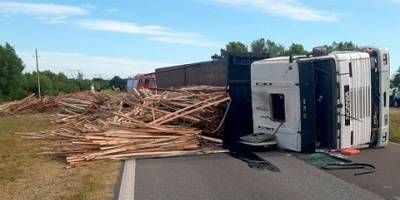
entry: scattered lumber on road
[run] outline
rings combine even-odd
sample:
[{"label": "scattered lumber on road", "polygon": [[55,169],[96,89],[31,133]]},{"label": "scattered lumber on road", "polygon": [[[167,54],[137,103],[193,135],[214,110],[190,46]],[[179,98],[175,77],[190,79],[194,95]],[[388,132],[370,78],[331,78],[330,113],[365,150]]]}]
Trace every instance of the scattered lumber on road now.
[{"label": "scattered lumber on road", "polygon": [[56,111],[53,117],[54,122],[64,124],[63,128],[32,133],[15,133],[23,137],[33,139],[40,139],[51,141],[47,150],[42,154],[55,154],[65,156],[69,166],[79,166],[93,160],[117,160],[130,158],[165,157],[176,155],[201,154],[221,152],[221,149],[210,148],[210,144],[221,144],[220,131],[214,130],[220,128],[225,111],[230,100],[225,91],[220,88],[205,87],[193,87],[176,90],[155,91],[145,90],[136,90],[131,94],[123,94],[115,96],[98,93],[82,92],[51,98],[37,99],[31,96],[18,102],[14,102],[0,107],[0,112],[18,113],[37,112],[51,108]]}]

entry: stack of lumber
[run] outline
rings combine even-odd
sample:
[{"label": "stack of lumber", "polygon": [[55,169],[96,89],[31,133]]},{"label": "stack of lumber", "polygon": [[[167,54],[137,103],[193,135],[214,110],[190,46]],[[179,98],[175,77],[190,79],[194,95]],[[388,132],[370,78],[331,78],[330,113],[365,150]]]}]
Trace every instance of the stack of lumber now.
[{"label": "stack of lumber", "polygon": [[135,90],[133,94],[114,96],[102,94],[93,95],[88,93],[71,94],[67,97],[57,98],[57,104],[62,108],[54,117],[55,121],[64,124],[63,128],[55,130],[30,133],[17,133],[24,137],[34,139],[41,139],[52,141],[48,147],[46,154],[56,154],[65,156],[68,164],[72,166],[85,165],[88,161],[109,159],[113,160],[117,159],[159,157],[220,152],[214,148],[210,148],[210,143],[221,143],[216,130],[220,127],[227,104],[230,100],[225,91],[218,89],[212,89],[202,90],[198,88],[187,88],[180,90],[173,90],[158,92],[146,90]]},{"label": "stack of lumber", "polygon": [[51,97],[46,97],[42,99],[37,99],[33,94],[19,101],[16,101],[0,105],[0,113],[7,114],[23,114],[30,113],[45,112],[53,109],[57,107],[58,106],[55,100],[55,98]]},{"label": "stack of lumber", "polygon": [[99,105],[101,105],[110,99],[107,95],[101,93],[79,92],[76,93],[69,94],[56,97],[43,97],[42,99],[36,98],[33,94],[21,100],[8,103],[0,105],[0,113],[17,114],[39,113],[44,112],[53,111],[61,108],[63,112],[78,114],[86,113],[97,109]]},{"label": "stack of lumber", "polygon": [[102,93],[80,92],[76,92],[78,93],[74,93],[62,96],[57,99],[57,104],[61,107],[62,107],[64,112],[66,112],[76,114],[80,114],[89,112],[97,110],[99,106],[110,100],[110,97],[107,95]]}]

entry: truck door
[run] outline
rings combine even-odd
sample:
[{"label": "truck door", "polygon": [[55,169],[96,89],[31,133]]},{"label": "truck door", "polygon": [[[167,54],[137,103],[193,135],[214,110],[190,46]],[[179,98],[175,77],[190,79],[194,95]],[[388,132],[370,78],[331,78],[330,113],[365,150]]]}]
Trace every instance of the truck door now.
[{"label": "truck door", "polygon": [[302,144],[302,152],[314,152],[316,147],[321,148],[333,148],[336,146],[337,124],[336,110],[337,100],[337,86],[335,61],[330,58],[323,58],[321,59],[316,59],[301,61],[299,63],[300,96],[301,102],[301,110],[302,116],[301,120]]}]

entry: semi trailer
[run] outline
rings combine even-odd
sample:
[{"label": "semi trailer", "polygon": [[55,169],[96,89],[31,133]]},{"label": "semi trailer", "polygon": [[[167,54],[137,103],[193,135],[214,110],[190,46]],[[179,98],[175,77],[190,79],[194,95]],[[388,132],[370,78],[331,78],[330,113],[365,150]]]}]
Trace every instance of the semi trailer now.
[{"label": "semi trailer", "polygon": [[365,48],[354,51],[327,53],[325,48],[314,48],[312,55],[304,56],[291,56],[270,58],[266,55],[240,54],[229,55],[225,59],[164,68],[156,69],[157,85],[162,88],[177,88],[189,85],[225,85],[231,98],[231,102],[225,119],[224,134],[224,147],[229,149],[253,147],[277,146],[281,148],[301,152],[313,152],[317,149],[337,149],[369,147],[384,147],[389,141],[389,87],[390,83],[389,62],[389,51],[384,48]]},{"label": "semi trailer", "polygon": [[358,51],[336,52],[327,53],[321,48],[315,48],[313,55],[280,57],[261,60],[253,62],[250,69],[251,102],[253,129],[250,135],[245,134],[235,138],[241,143],[252,146],[275,144],[281,148],[301,152],[313,152],[317,149],[336,149],[374,147],[383,147],[388,143],[389,137],[389,67],[389,51],[384,48],[362,48]]}]

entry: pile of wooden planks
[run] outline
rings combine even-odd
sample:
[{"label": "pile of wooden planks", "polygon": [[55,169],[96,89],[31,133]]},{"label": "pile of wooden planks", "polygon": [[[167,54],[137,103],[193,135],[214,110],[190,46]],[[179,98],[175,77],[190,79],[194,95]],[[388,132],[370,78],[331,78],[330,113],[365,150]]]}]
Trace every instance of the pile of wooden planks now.
[{"label": "pile of wooden planks", "polygon": [[194,154],[221,152],[210,147],[209,143],[222,143],[215,129],[219,128],[228,103],[230,99],[224,90],[214,88],[205,90],[196,87],[177,90],[161,91],[135,90],[133,94],[125,94],[116,96],[101,94],[96,95],[87,93],[73,94],[56,100],[60,109],[54,116],[55,121],[64,124],[64,128],[54,130],[31,133],[17,133],[24,137],[34,139],[41,139],[52,141],[48,147],[47,154],[56,154],[65,156],[69,166],[76,166],[83,165],[89,161],[108,159],[112,160],[133,157],[159,157]]},{"label": "pile of wooden planks", "polygon": [[0,113],[7,114],[23,114],[30,113],[45,112],[53,109],[57,107],[58,106],[55,100],[55,98],[51,97],[46,97],[42,99],[37,99],[33,94],[19,101],[16,101],[0,105]]},{"label": "pile of wooden planks", "polygon": [[0,105],[0,113],[9,114],[18,114],[39,113],[53,111],[62,110],[63,112],[76,113],[85,113],[97,109],[98,106],[101,105],[110,99],[109,96],[101,93],[78,92],[70,94],[63,95],[56,97],[44,97],[41,99],[36,98],[33,94],[21,100],[8,103]]}]

